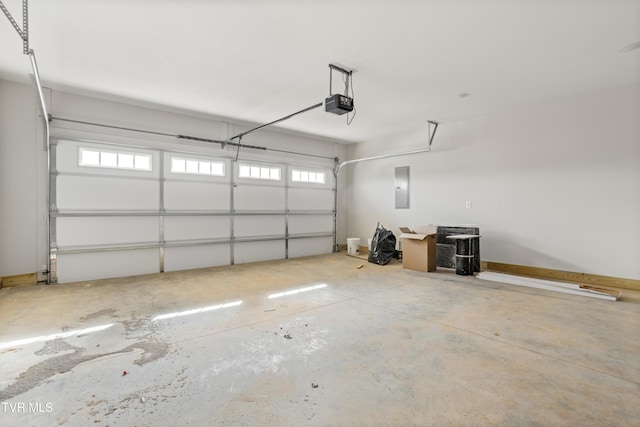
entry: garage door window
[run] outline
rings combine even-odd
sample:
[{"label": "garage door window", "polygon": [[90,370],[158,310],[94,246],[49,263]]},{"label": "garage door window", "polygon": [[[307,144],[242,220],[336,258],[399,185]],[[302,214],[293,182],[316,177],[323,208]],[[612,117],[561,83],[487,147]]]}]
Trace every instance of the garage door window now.
[{"label": "garage door window", "polygon": [[171,172],[173,173],[196,174],[201,175],[224,176],[225,172],[224,163],[217,161],[209,161],[172,156],[171,161]]},{"label": "garage door window", "polygon": [[100,150],[82,147],[79,151],[79,166],[88,167],[96,167],[135,170],[146,171],[151,171],[152,158],[151,154],[130,152],[121,152]]},{"label": "garage door window", "polygon": [[317,184],[325,184],[326,176],[324,172],[318,172],[293,169],[292,172],[292,182],[316,183]]},{"label": "garage door window", "polygon": [[246,178],[268,180],[281,180],[281,168],[277,167],[268,167],[255,165],[241,164],[239,166],[239,178]]}]

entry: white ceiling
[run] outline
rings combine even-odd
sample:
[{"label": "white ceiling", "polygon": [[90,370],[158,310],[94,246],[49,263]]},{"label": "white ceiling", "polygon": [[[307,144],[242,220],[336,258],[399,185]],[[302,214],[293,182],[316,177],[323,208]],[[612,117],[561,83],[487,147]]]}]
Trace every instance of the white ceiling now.
[{"label": "white ceiling", "polygon": [[[446,122],[504,110],[519,106],[640,81],[640,49],[620,53],[621,48],[640,39],[640,0],[383,0],[110,0],[30,0],[30,46],[35,50],[44,86],[102,93],[263,124],[322,101],[329,93],[329,63],[338,63],[357,70],[353,78],[357,115],[349,127],[346,118],[315,109],[277,125],[284,128],[352,143],[426,127],[427,120]],[[22,54],[22,43],[7,19],[0,15],[0,75],[13,79],[25,78],[31,72],[28,58]],[[21,0],[3,0],[18,22],[22,23]],[[334,74],[334,93],[344,90],[339,74]]]}]

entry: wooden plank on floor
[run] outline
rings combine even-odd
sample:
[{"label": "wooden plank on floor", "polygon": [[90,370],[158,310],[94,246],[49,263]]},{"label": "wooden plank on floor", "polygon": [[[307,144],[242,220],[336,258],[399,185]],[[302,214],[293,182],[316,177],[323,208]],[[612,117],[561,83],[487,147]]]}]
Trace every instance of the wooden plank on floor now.
[{"label": "wooden plank on floor", "polygon": [[624,289],[640,290],[640,280],[574,272],[527,266],[494,262],[488,261],[482,261],[482,270],[487,270],[536,278],[572,282],[604,288],[608,287]]},{"label": "wooden plank on floor", "polygon": [[582,288],[580,284],[555,282],[547,280],[537,279],[492,272],[481,272],[476,277],[483,280],[492,281],[509,284],[547,290],[576,295],[613,301],[618,300],[622,293],[614,294],[602,292],[595,290]]},{"label": "wooden plank on floor", "polygon": [[36,273],[29,273],[31,274],[26,274],[10,276],[7,276],[0,278],[0,287],[8,287],[26,285],[30,285],[37,284],[38,278]]}]

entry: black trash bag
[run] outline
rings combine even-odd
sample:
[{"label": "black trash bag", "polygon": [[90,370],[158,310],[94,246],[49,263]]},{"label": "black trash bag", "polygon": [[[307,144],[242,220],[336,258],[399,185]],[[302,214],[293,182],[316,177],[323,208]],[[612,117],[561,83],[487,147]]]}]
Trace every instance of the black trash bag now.
[{"label": "black trash bag", "polygon": [[378,223],[377,227],[372,239],[371,246],[368,257],[369,262],[381,265],[386,265],[392,258],[397,257],[397,253],[395,249],[396,245],[396,237],[391,231],[386,229]]}]

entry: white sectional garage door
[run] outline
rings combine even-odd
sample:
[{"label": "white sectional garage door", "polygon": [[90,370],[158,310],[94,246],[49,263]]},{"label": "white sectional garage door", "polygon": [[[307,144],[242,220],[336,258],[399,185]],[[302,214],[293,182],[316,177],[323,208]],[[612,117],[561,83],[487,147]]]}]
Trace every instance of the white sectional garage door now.
[{"label": "white sectional garage door", "polygon": [[335,185],[331,162],[309,165],[224,157],[87,141],[59,139],[52,144],[51,183],[51,244],[53,281],[68,282],[288,258],[333,252],[334,244],[335,204]]}]

